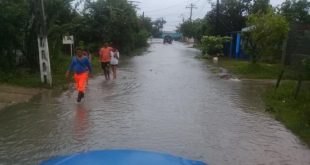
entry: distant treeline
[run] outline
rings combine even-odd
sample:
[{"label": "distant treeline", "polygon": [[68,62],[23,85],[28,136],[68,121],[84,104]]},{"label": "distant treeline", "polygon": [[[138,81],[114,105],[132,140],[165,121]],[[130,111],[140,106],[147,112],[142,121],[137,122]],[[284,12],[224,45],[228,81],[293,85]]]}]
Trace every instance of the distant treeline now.
[{"label": "distant treeline", "polygon": [[[241,34],[242,42],[242,48],[246,54],[250,56],[252,62],[262,61],[275,62],[279,62],[282,54],[282,46],[285,39],[291,36],[287,36],[288,32],[293,29],[289,27],[297,25],[310,25],[310,0],[285,0],[282,4],[275,7],[272,7],[269,0],[222,0],[219,4],[213,3],[211,9],[203,19],[198,19],[191,21],[190,20],[183,22],[178,29],[185,37],[194,37],[196,42],[200,43],[204,36],[230,36],[237,33]],[[301,44],[305,45],[305,43],[296,43],[294,45]],[[241,31],[243,28],[248,29],[242,32]],[[305,53],[310,55],[310,52]]]},{"label": "distant treeline", "polygon": [[[62,37],[66,35],[73,35],[75,39],[75,46],[82,46],[92,52],[97,52],[98,48],[105,42],[110,43],[124,53],[126,53],[140,47],[146,46],[148,37],[153,33],[158,35],[164,22],[161,18],[154,21],[147,17],[137,15],[135,4],[126,0],[99,0],[95,1],[87,0],[82,0],[78,1],[72,0],[44,0],[49,46],[52,61],[64,52],[69,53],[66,48],[62,43]],[[0,0],[0,20],[1,24],[0,29],[0,71],[13,71],[18,68],[29,68],[32,70],[38,70],[38,50],[37,37],[41,22],[39,9],[41,0]]]}]

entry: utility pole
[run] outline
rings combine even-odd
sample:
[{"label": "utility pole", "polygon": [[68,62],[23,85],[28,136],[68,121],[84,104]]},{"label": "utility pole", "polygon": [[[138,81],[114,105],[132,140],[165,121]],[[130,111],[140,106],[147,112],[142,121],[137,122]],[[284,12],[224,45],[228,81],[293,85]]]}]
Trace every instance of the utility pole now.
[{"label": "utility pole", "polygon": [[47,33],[46,18],[44,8],[44,4],[43,0],[37,0],[38,7],[38,11],[37,15],[40,19],[39,28],[40,29],[38,33],[38,39],[39,59],[40,67],[41,79],[42,83],[49,84],[51,87],[52,85],[52,80],[50,62],[49,51],[48,44]]},{"label": "utility pole", "polygon": [[190,8],[190,16],[189,20],[192,21],[192,12],[193,8],[196,9],[198,8],[192,3],[191,2],[190,6],[185,7],[188,8]]},{"label": "utility pole", "polygon": [[216,9],[216,35],[219,35],[219,0],[217,0]]}]

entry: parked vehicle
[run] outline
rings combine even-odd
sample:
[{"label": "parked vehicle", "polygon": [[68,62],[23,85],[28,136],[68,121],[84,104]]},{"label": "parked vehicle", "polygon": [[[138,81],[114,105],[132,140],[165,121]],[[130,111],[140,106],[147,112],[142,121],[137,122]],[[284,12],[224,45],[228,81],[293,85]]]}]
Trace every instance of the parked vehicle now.
[{"label": "parked vehicle", "polygon": [[168,35],[164,36],[164,38],[163,43],[166,44],[167,43],[172,44],[173,39],[172,38],[170,35]]}]

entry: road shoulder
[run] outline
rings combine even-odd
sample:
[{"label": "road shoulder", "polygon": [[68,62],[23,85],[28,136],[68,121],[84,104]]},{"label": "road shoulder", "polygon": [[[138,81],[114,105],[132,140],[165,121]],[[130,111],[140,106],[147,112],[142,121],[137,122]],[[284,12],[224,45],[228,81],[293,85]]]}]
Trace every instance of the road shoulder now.
[{"label": "road shoulder", "polygon": [[12,105],[29,101],[32,97],[40,93],[43,89],[33,88],[29,88],[16,86],[12,85],[4,84],[0,84],[0,111],[7,107]]}]

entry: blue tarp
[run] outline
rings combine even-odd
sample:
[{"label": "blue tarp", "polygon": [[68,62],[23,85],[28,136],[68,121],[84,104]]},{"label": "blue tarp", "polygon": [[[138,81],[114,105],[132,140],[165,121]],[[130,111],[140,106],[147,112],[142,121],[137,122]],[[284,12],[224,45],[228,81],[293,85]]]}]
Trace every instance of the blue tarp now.
[{"label": "blue tarp", "polygon": [[159,153],[146,151],[128,150],[99,150],[95,151],[91,151],[78,153],[72,155],[66,156],[55,157],[45,161],[39,165],[208,165],[200,161],[188,160],[183,158],[170,155],[166,154]]},{"label": "blue tarp", "polygon": [[232,38],[231,42],[228,42],[224,44],[224,50],[223,48],[224,55],[231,58],[240,59],[247,59],[248,57],[245,53],[242,47],[243,41],[241,36],[241,32],[230,32],[232,33],[227,33],[227,37],[228,36]]}]

